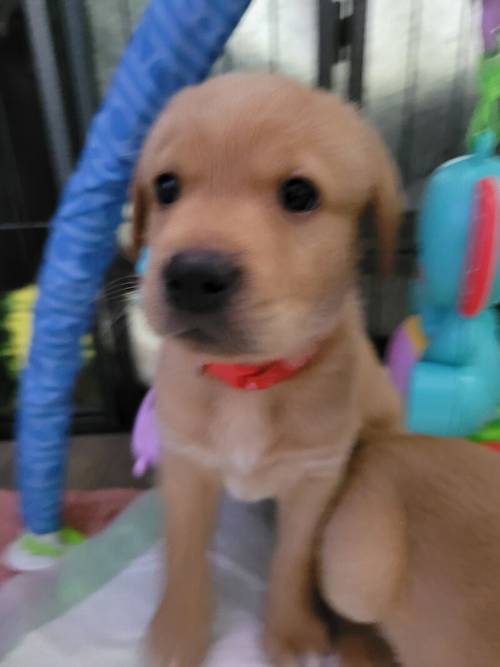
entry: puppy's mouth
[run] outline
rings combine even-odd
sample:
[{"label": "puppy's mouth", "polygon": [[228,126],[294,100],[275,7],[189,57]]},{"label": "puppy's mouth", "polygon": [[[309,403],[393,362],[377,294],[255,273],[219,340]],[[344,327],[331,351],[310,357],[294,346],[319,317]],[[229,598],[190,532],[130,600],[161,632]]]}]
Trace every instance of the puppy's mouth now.
[{"label": "puppy's mouth", "polygon": [[249,340],[248,336],[239,331],[236,326],[230,324],[224,319],[217,318],[213,320],[209,318],[205,321],[197,321],[177,322],[167,326],[166,335],[177,340],[198,352],[214,353],[221,356],[228,356],[252,353],[254,349]]},{"label": "puppy's mouth", "polygon": [[216,345],[218,342],[217,337],[202,328],[198,327],[194,327],[183,330],[177,333],[176,337],[180,339],[203,345]]}]

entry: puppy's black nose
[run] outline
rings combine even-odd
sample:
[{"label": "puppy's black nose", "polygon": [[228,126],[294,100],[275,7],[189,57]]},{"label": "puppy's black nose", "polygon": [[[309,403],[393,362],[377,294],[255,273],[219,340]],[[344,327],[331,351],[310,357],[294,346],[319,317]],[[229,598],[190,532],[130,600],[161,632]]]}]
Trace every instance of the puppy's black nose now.
[{"label": "puppy's black nose", "polygon": [[218,311],[225,307],[230,297],[240,285],[242,274],[241,268],[235,264],[232,257],[220,252],[208,250],[186,250],[173,256],[164,269],[165,291],[167,302],[176,309],[198,314],[206,314]]}]

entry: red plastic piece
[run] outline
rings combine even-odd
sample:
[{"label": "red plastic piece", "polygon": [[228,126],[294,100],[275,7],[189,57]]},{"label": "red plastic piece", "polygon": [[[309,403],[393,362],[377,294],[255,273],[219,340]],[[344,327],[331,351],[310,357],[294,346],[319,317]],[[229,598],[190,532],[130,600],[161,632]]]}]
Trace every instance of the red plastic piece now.
[{"label": "red plastic piece", "polygon": [[460,304],[460,313],[466,317],[474,317],[485,307],[493,283],[500,250],[500,201],[498,185],[494,178],[485,178],[478,182],[476,190],[476,208],[472,225],[472,231],[469,249],[466,261]]}]

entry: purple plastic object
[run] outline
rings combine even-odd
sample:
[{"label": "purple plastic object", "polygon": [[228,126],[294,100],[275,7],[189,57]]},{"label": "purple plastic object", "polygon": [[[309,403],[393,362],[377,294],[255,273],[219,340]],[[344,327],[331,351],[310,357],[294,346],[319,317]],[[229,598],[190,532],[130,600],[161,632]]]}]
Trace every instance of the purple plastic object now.
[{"label": "purple plastic object", "polygon": [[389,344],[386,357],[386,363],[392,380],[402,397],[406,397],[408,389],[409,381],[411,372],[417,360],[417,355],[404,324],[403,324],[395,332]]},{"label": "purple plastic object", "polygon": [[134,425],[132,437],[132,451],[135,461],[133,469],[134,476],[139,477],[143,475],[148,469],[157,465],[160,457],[161,445],[161,441],[155,413],[155,395],[153,389],[150,389],[144,398],[139,409]]},{"label": "purple plastic object", "polygon": [[483,0],[482,26],[482,30],[484,45],[484,49],[486,53],[494,53],[497,49],[497,42],[500,37],[500,0]]}]

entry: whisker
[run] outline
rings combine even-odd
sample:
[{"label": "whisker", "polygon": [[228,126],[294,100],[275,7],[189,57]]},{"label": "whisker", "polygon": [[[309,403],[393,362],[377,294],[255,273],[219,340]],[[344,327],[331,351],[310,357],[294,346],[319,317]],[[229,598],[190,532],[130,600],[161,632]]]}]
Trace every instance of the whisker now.
[{"label": "whisker", "polygon": [[131,273],[120,276],[111,280],[106,285],[110,285],[124,281],[131,280],[136,280],[140,277],[136,274],[134,273]]},{"label": "whisker", "polygon": [[126,285],[136,283],[140,280],[139,276],[135,275],[129,275],[116,278],[106,283],[102,287],[102,289],[108,289],[114,287],[118,285]]},{"label": "whisker", "polygon": [[125,327],[126,325],[127,313],[125,309],[124,309],[119,312],[114,313],[112,317],[105,319],[102,328],[102,332],[105,336],[109,336],[115,328],[119,325]]},{"label": "whisker", "polygon": [[116,285],[110,288],[106,288],[100,291],[98,297],[104,297],[108,298],[117,297],[139,291],[138,290],[138,284],[136,283],[134,284]]},{"label": "whisker", "polygon": [[128,285],[124,286],[116,286],[110,290],[101,291],[100,296],[108,296],[106,297],[118,296],[122,294],[126,294],[140,291],[137,285]]}]

